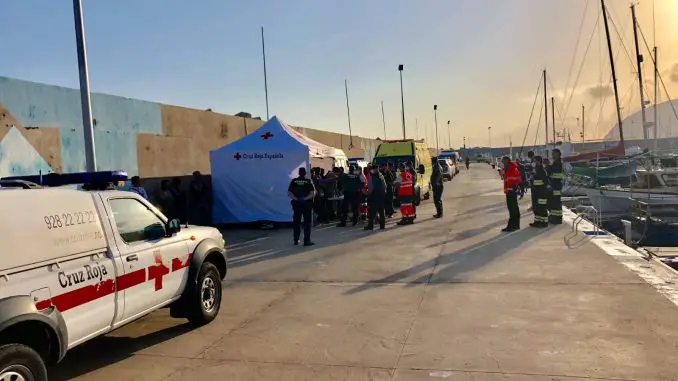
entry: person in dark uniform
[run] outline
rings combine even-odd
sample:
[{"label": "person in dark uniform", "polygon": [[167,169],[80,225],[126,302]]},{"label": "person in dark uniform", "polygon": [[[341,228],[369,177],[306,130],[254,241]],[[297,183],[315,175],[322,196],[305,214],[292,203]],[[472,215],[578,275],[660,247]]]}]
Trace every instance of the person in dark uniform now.
[{"label": "person in dark uniform", "polygon": [[385,179],[376,166],[374,166],[369,180],[367,200],[368,200],[368,223],[364,230],[374,230],[374,225],[375,219],[378,214],[380,229],[385,229],[385,219],[384,200],[386,193],[386,186]]},{"label": "person in dark uniform", "polygon": [[535,191],[533,186],[532,181],[534,177],[536,164],[535,161],[535,155],[533,151],[529,151],[527,155],[531,163],[531,167],[528,174],[528,183],[530,183],[531,205],[528,211],[530,210],[534,211],[537,207],[537,198],[535,194]]},{"label": "person in dark uniform", "polygon": [[301,220],[303,216],[304,224],[304,246],[310,246],[315,244],[310,240],[311,230],[311,225],[312,203],[316,192],[312,181],[306,178],[306,169],[302,167],[298,169],[299,176],[291,181],[288,188],[288,197],[290,197],[293,210],[293,218],[294,244],[298,245],[300,237]]},{"label": "person in dark uniform", "polygon": [[359,206],[361,199],[360,191],[362,187],[362,183],[359,170],[355,166],[351,165],[348,174],[342,174],[339,182],[341,186],[344,198],[342,204],[341,222],[336,227],[345,227],[347,221],[349,208],[352,214],[352,225],[354,226],[358,223],[359,210]]},{"label": "person in dark uniform", "polygon": [[547,202],[549,194],[548,188],[549,184],[549,179],[543,164],[543,160],[541,156],[533,156],[534,168],[534,176],[533,176],[531,192],[536,204],[533,208],[534,218],[534,222],[530,224],[531,227],[542,228],[548,227],[548,217]]},{"label": "person in dark uniform", "polygon": [[549,169],[550,184],[551,186],[548,202],[549,216],[549,222],[552,224],[562,224],[562,218],[563,214],[562,209],[561,192],[562,192],[564,176],[563,165],[561,158],[561,151],[558,149],[552,149],[552,157],[553,161]]},{"label": "person in dark uniform", "polygon": [[394,199],[395,188],[394,184],[396,179],[396,175],[393,166],[393,165],[390,161],[382,173],[384,177],[386,184],[385,210],[386,215],[389,219],[395,214],[394,205],[393,203]]},{"label": "person in dark uniform", "polygon": [[443,204],[442,200],[443,188],[443,180],[441,167],[437,157],[432,157],[432,170],[430,179],[430,183],[432,188],[433,194],[433,199],[436,210],[436,214],[432,217],[437,218],[441,218],[443,215]]}]

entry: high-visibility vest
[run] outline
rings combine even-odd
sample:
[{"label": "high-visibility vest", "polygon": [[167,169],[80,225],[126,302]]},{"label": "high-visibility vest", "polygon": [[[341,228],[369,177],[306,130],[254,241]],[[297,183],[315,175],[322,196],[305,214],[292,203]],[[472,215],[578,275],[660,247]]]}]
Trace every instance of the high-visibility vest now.
[{"label": "high-visibility vest", "polygon": [[520,185],[521,179],[521,175],[515,163],[509,163],[504,170],[504,193],[509,193],[507,192],[511,190]]},{"label": "high-visibility vest", "polygon": [[398,188],[397,195],[402,197],[413,196],[414,192],[413,187],[413,178],[412,174],[408,171],[403,171],[405,172],[400,173],[401,180],[400,184]]}]

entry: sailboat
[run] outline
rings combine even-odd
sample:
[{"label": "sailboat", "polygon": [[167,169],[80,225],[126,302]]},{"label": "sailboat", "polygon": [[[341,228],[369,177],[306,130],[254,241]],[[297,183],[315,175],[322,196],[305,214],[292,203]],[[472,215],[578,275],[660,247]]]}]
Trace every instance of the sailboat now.
[{"label": "sailboat", "polygon": [[[629,172],[630,182],[628,186],[618,185],[602,185],[592,188],[586,188],[585,192],[591,203],[601,214],[613,215],[623,215],[629,213],[633,199],[641,200],[649,204],[669,204],[678,203],[678,193],[677,178],[673,172],[669,177],[662,167],[650,166],[644,169],[638,168],[633,172]],[[565,158],[570,161],[603,157],[607,158],[623,156],[625,152],[623,136],[623,129],[616,80],[616,74],[610,39],[606,8],[603,0],[601,0],[603,17],[605,27],[614,88],[620,138],[619,144],[612,149],[580,155],[576,158]],[[637,22],[634,5],[632,8],[632,13],[640,92],[641,109],[643,125],[643,134],[647,146],[648,136],[648,124],[645,117],[645,105],[643,89],[642,68],[642,56],[640,52],[638,41]],[[657,72],[655,59],[655,74]]]}]

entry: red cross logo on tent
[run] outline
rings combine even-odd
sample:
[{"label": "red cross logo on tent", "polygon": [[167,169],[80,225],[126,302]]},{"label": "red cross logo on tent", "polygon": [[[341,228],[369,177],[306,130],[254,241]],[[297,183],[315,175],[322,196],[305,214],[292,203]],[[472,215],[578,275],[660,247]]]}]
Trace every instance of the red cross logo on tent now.
[{"label": "red cross logo on tent", "polygon": [[273,134],[269,132],[267,132],[264,134],[260,136],[265,140],[267,140],[272,137],[273,137]]},{"label": "red cross logo on tent", "polygon": [[233,155],[233,156],[236,160],[240,160],[241,156],[242,157],[239,153],[239,152]]}]

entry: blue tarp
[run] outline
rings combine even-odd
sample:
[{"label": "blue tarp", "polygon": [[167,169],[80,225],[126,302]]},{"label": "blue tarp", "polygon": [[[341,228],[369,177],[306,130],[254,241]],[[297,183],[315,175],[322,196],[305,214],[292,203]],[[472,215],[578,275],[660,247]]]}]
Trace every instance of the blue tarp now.
[{"label": "blue tarp", "polygon": [[343,151],[319,143],[303,135],[286,125],[275,116],[257,130],[234,142],[210,152],[213,200],[213,223],[218,224],[264,221],[285,222],[291,221],[291,206],[287,191],[290,180],[297,176],[299,167],[304,167],[309,171],[312,164],[316,166],[317,160],[330,159],[330,167],[332,158],[346,158]]}]

